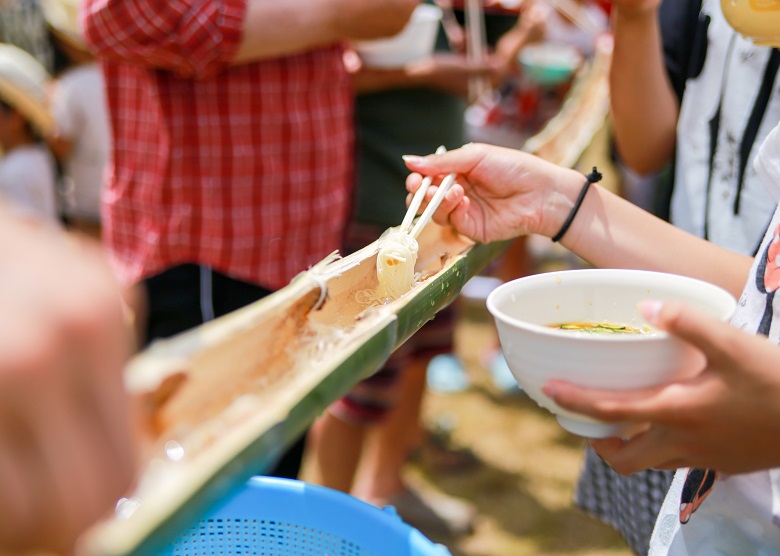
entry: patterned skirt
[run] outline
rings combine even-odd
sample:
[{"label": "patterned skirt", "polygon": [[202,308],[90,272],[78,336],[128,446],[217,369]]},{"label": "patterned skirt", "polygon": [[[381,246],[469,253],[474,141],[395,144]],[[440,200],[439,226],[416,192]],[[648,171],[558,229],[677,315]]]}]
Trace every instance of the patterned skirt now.
[{"label": "patterned skirt", "polygon": [[674,471],[660,470],[647,470],[627,476],[619,475],[607,464],[587,445],[584,464],[575,493],[575,504],[583,511],[609,525],[619,532],[634,551],[641,556],[647,555],[651,535],[659,512],[674,475]]}]

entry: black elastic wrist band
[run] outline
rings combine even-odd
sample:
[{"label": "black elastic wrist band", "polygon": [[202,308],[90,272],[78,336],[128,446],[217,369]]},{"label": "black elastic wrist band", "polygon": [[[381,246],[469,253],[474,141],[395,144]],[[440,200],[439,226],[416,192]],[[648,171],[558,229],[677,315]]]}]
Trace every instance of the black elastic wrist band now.
[{"label": "black elastic wrist band", "polygon": [[585,196],[591,184],[599,182],[602,178],[602,174],[598,172],[597,168],[594,166],[592,172],[586,176],[586,182],[582,188],[571,211],[562,226],[560,230],[552,239],[553,242],[557,242],[562,238],[569,228],[581,206]]}]

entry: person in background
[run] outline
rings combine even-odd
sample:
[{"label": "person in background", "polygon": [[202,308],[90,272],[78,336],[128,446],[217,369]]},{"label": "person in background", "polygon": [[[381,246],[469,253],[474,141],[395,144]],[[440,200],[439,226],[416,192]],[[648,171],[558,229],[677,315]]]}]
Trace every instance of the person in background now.
[{"label": "person in background", "polygon": [[[780,376],[777,372],[780,309],[775,298],[780,209],[776,210],[756,257],[740,254],[686,232],[646,212],[579,174],[517,151],[477,144],[439,155],[405,157],[410,170],[427,175],[461,174],[435,215],[436,221],[452,225],[457,231],[483,243],[533,233],[559,238],[563,245],[596,266],[671,272],[709,281],[726,289],[740,300],[729,325],[681,303],[642,302],[641,309],[648,322],[686,342],[703,354],[704,367],[687,379],[644,390],[620,391],[584,389],[562,381],[549,381],[542,390],[562,407],[607,422],[631,421],[647,424],[643,431],[629,439],[590,440],[591,444],[616,471],[626,474],[649,468],[678,469],[653,532],[649,553],[661,555],[720,554],[767,554],[779,551],[778,506],[780,451],[772,440],[779,432]],[[780,124],[765,139],[756,158],[756,170],[775,199],[780,199]],[[421,185],[420,173],[410,175],[406,184],[412,193]]]},{"label": "person in background", "polygon": [[[81,4],[85,41],[103,66],[113,143],[103,209],[103,236],[116,271],[124,285],[141,284],[147,297],[146,341],[170,336],[249,304],[287,285],[291,278],[342,246],[353,189],[353,93],[342,57],[344,40],[392,35],[405,25],[417,0],[237,0],[156,2],[151,0],[87,0]],[[297,477],[305,440],[302,436],[270,473],[285,477]]]},{"label": "person in background", "polygon": [[[760,181],[752,164],[760,144],[780,118],[780,91],[775,84],[780,57],[776,49],[754,45],[749,39],[737,35],[724,19],[718,1],[703,0],[614,0],[615,43],[610,77],[613,137],[618,158],[629,173],[641,178],[643,190],[625,192],[627,198],[647,208],[658,205],[636,198],[659,199],[654,185],[663,169],[672,166],[671,207],[667,198],[659,212],[679,227],[733,251],[753,256],[772,214],[773,198]],[[655,521],[674,475],[671,471],[648,469],[623,477],[614,471],[589,447],[574,499],[579,507],[617,529],[637,554],[646,554]]]},{"label": "person in background", "polygon": [[753,254],[771,216],[772,198],[759,181],[751,163],[759,146],[780,117],[780,94],[775,86],[780,55],[776,49],[755,45],[729,27],[716,0],[659,1],[615,0],[615,54],[611,76],[613,126],[617,153],[623,163],[641,176],[653,175],[674,162],[674,185],[671,191],[670,222],[688,231],[738,252]]},{"label": "person in background", "polygon": [[[421,444],[420,414],[426,385],[426,369],[432,357],[452,350],[455,314],[451,306],[443,310],[394,353],[383,368],[329,408],[313,428],[310,445],[315,480],[326,486],[348,492],[380,507],[392,505],[404,520],[427,534],[437,536],[469,533],[473,527],[474,509],[464,501],[428,489],[416,490],[407,483],[403,472],[411,452]],[[387,229],[400,224],[406,213],[404,180],[407,173],[401,157],[407,151],[429,152],[442,145],[451,149],[464,143],[464,113],[470,78],[481,77],[498,84],[514,70],[514,55],[525,43],[535,39],[538,31],[530,19],[523,22],[523,33],[514,35],[511,47],[506,44],[479,64],[468,63],[465,54],[448,45],[447,34],[439,31],[437,52],[429,58],[411,62],[399,68],[374,68],[362,63],[357,56],[349,58],[357,93],[358,149],[358,180],[355,215],[350,226],[349,243],[354,250],[373,242]]]},{"label": "person in background", "polygon": [[607,15],[601,6],[593,0],[576,0],[572,3],[573,11],[578,19],[574,21],[569,14],[561,10],[560,6],[568,5],[562,2],[559,6],[543,4],[547,11],[546,23],[546,31],[544,40],[552,43],[569,45],[574,47],[585,57],[593,57],[597,37],[608,29],[609,24]]},{"label": "person in background", "polygon": [[55,162],[43,139],[52,129],[52,121],[48,109],[46,90],[50,78],[45,69],[28,53],[14,46],[0,43],[0,150],[0,198],[9,203],[18,214],[52,224],[59,224],[59,219],[56,198],[56,185]]},{"label": "person in background", "polygon": [[137,450],[130,399],[123,386],[122,369],[132,349],[132,335],[124,312],[121,292],[99,246],[76,240],[59,229],[17,216],[11,207],[0,203],[0,251],[3,263],[0,279],[0,475],[0,553],[27,553],[32,551],[70,555],[77,537],[90,525],[111,511],[119,498],[128,493],[138,467]]},{"label": "person in background", "polygon": [[51,110],[55,123],[55,132],[46,140],[52,151],[60,162],[62,170],[61,183],[63,214],[68,227],[99,239],[100,232],[101,195],[110,142],[109,120],[105,96],[105,86],[101,69],[84,43],[78,29],[78,2],[74,0],[42,0],[41,8],[52,35],[52,39],[58,52],[62,52],[68,63],[55,77],[50,96]]},{"label": "person in background", "polygon": [[49,33],[41,9],[39,0],[3,0],[0,4],[0,42],[14,45],[33,56],[50,74],[54,72],[57,57],[50,39]]}]

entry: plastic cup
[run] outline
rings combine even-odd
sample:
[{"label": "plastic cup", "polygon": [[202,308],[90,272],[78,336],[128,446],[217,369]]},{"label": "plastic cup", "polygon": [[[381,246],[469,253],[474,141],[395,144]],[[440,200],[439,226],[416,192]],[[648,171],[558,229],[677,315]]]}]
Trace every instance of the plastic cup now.
[{"label": "plastic cup", "polygon": [[753,40],[757,44],[775,47],[780,47],[780,0],[721,0],[722,11],[726,19],[735,30],[742,35]]},{"label": "plastic cup", "polygon": [[409,21],[402,31],[396,35],[388,38],[364,41],[357,41],[354,46],[364,65],[373,68],[397,68],[418,60],[424,59],[433,53],[442,15],[442,9],[429,4],[420,4],[415,8]]}]

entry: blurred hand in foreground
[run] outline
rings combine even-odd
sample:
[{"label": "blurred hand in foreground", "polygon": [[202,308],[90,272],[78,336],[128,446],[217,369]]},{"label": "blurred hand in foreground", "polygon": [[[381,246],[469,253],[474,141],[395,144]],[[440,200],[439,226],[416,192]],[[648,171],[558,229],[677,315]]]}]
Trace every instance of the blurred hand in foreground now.
[{"label": "blurred hand in foreground", "polygon": [[0,213],[0,250],[4,263],[0,272],[0,466],[0,549],[69,551],[80,533],[110,509],[131,484],[136,464],[128,398],[123,387],[122,370],[130,349],[129,332],[118,289],[98,247],[69,238],[59,231],[38,226]]}]

